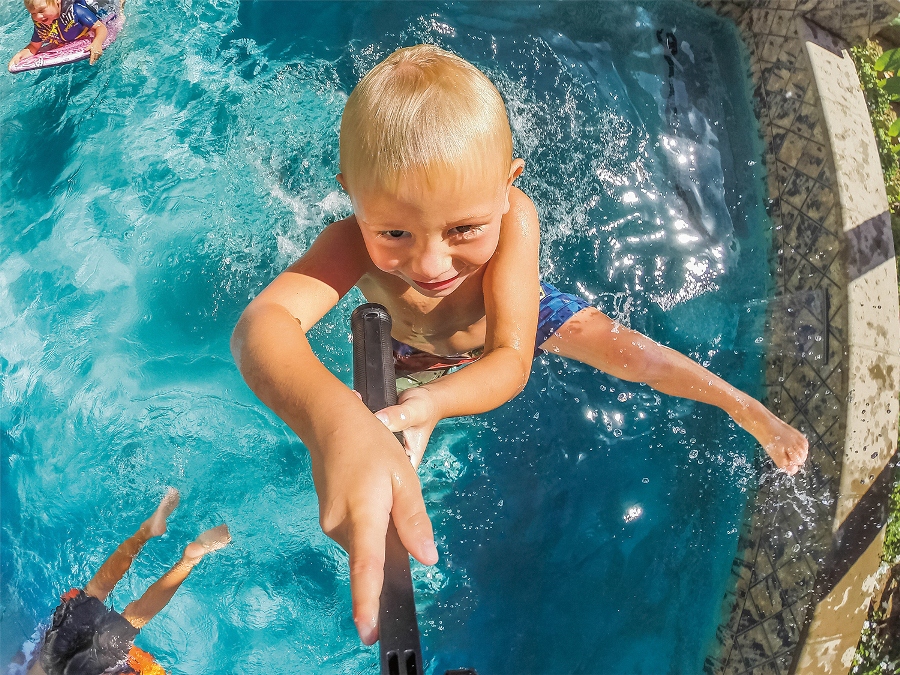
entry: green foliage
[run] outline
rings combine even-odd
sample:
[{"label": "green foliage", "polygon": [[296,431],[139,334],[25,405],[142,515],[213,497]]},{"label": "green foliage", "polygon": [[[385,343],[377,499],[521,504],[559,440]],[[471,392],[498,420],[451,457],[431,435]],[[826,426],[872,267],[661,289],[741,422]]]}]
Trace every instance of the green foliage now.
[{"label": "green foliage", "polygon": [[883,91],[889,95],[891,100],[894,101],[900,100],[900,77],[894,76],[879,81],[878,85]]},{"label": "green foliage", "polygon": [[[898,50],[890,50],[883,54],[879,45],[872,40],[860,45],[852,47],[850,51],[855,63],[866,99],[878,145],[880,159],[884,175],[890,208],[895,212],[900,212],[900,156],[893,151],[893,147],[899,147],[896,142],[897,134],[890,133],[896,117],[891,109],[892,92],[900,98],[900,77],[894,76],[889,78],[885,76],[887,64],[897,63],[895,67],[900,68],[900,54],[895,54]],[[879,64],[879,59],[883,59],[885,69],[880,70],[875,67]],[[893,80],[897,84],[889,84]]]},{"label": "green foliage", "polygon": [[895,471],[895,484],[889,502],[889,519],[886,530],[883,553],[882,557],[885,562],[892,565],[900,562],[900,465]]},{"label": "green foliage", "polygon": [[887,71],[894,72],[900,71],[900,49],[892,49],[883,53],[874,63],[874,69],[879,72]]},{"label": "green foliage", "polygon": [[850,675],[897,675],[900,671],[900,642],[884,632],[881,625],[886,616],[883,608],[877,608],[870,613],[869,619],[865,622],[859,645],[853,659]]}]

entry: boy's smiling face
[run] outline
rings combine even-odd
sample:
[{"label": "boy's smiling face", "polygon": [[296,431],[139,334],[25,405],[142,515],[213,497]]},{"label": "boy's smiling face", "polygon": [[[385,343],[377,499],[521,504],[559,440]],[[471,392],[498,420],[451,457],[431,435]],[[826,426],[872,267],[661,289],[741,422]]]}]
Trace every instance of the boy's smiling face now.
[{"label": "boy's smiling face", "polygon": [[420,293],[428,297],[444,297],[454,292],[465,279],[476,272],[492,258],[499,241],[501,219],[509,209],[509,190],[513,180],[521,173],[525,163],[517,159],[512,163],[507,181],[488,181],[479,176],[448,176],[448,180],[429,186],[422,176],[401,176],[394,191],[372,188],[348,188],[342,174],[338,179],[350,195],[356,217],[370,258],[379,269],[401,278]]},{"label": "boy's smiling face", "polygon": [[33,22],[48,25],[60,16],[60,7],[59,2],[52,0],[48,0],[47,2],[34,4],[30,12]]}]

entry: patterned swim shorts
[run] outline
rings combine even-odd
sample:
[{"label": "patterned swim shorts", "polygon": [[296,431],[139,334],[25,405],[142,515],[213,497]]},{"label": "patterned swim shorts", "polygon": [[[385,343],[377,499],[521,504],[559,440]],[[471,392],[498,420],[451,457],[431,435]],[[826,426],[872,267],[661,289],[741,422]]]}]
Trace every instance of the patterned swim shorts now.
[{"label": "patterned swim shorts", "polygon": [[[478,360],[483,352],[483,347],[465,353],[449,356],[434,355],[393,339],[393,351],[395,366],[398,378],[398,391],[430,382],[460,367]],[[539,312],[535,342],[534,357],[541,353],[541,345],[560,329],[564,323],[578,312],[591,305],[582,298],[560,291],[551,285],[541,282]]]}]

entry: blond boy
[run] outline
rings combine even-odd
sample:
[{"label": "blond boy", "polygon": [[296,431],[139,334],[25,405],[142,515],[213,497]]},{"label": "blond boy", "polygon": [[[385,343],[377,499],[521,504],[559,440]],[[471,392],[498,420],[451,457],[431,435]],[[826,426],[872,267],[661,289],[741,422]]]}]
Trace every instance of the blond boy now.
[{"label": "blond boy", "polygon": [[[438,556],[415,469],[438,420],[481,413],[502,405],[522,391],[528,379],[536,347],[583,362],[622,379],[647,383],[662,392],[720,406],[759,441],[778,467],[793,475],[806,460],[807,440],[755,401],[691,360],[615,322],[586,303],[540,283],[538,270],[539,222],[532,200],[512,184],[525,168],[523,160],[513,158],[511,132],[502,98],[488,79],[471,64],[434,46],[421,45],[396,51],[366,75],[348,98],[340,128],[340,182],[350,198],[354,214],[327,227],[303,256],[280,275],[248,306],[235,329],[231,349],[247,383],[300,437],[310,450],[323,530],[349,552],[354,621],[364,644],[377,640],[377,615],[383,572],[385,534],[391,515],[406,548],[420,563],[434,564]],[[394,355],[401,373],[425,369],[415,380],[426,383],[403,391],[398,404],[373,416],[356,396],[317,360],[305,335],[355,285],[368,300],[385,305],[393,317]],[[404,431],[405,449],[391,432]],[[441,377],[451,365],[470,364]]]},{"label": "blond boy", "polygon": [[10,70],[22,59],[36,54],[45,43],[56,46],[82,38],[93,32],[93,37],[89,47],[91,66],[103,53],[103,44],[108,34],[107,26],[98,17],[96,7],[90,7],[87,0],[24,0],[25,7],[31,15],[35,27],[29,44],[14,55],[8,65]]}]

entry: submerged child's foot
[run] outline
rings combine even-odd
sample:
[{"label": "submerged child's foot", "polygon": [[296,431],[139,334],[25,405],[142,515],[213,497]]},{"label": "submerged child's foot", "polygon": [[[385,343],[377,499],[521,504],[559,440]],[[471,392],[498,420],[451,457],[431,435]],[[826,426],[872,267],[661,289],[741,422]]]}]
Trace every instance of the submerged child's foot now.
[{"label": "submerged child's foot", "polygon": [[178,505],[180,500],[180,495],[177,489],[170,487],[161,500],[155,512],[141,525],[141,529],[150,537],[155,537],[160,536],[166,532],[167,524],[167,518]]},{"label": "submerged child's foot", "polygon": [[218,526],[202,533],[192,542],[185,548],[183,558],[189,562],[196,563],[205,555],[222,548],[232,540],[226,524]]}]

